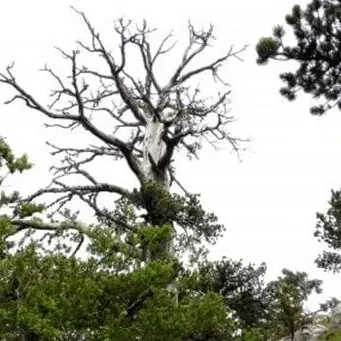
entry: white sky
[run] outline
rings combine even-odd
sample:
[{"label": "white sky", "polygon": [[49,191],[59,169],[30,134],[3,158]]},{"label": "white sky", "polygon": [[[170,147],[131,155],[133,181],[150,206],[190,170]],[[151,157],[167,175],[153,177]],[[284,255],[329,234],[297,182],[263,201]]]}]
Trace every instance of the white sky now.
[{"label": "white sky", "polygon": [[[261,36],[270,34],[273,26],[284,21],[284,17],[295,3],[306,3],[300,0],[275,1],[271,0],[247,1],[231,1],[213,0],[202,2],[192,0],[154,1],[150,0],[138,1],[129,0],[113,2],[104,0],[60,1],[33,0],[29,1],[12,0],[0,2],[0,41],[1,45],[0,66],[3,70],[10,61],[16,60],[16,74],[29,89],[42,96],[47,93],[50,84],[36,72],[46,63],[64,69],[52,46],[71,47],[75,40],[87,33],[81,21],[67,6],[71,4],[85,11],[96,27],[108,37],[111,21],[123,14],[126,18],[139,19],[146,18],[152,26],[162,29],[164,33],[172,29],[183,39],[187,38],[186,24],[188,19],[199,25],[213,23],[216,27],[216,47],[211,53],[221,54],[232,45],[239,47],[250,43],[248,51],[243,56],[245,62],[231,61],[226,69],[225,77],[232,86],[232,113],[239,121],[230,128],[235,135],[254,139],[246,146],[248,150],[241,155],[242,163],[228,149],[217,152],[206,148],[198,162],[183,161],[177,170],[181,180],[192,192],[201,192],[204,205],[215,212],[227,228],[226,236],[212,251],[215,258],[225,255],[236,259],[240,258],[258,263],[264,261],[268,264],[268,278],[275,278],[284,267],[294,270],[306,271],[313,276],[324,280],[324,297],[335,296],[340,297],[341,275],[326,274],[316,268],[313,262],[321,248],[313,237],[316,220],[314,213],[325,210],[332,188],[337,189],[341,186],[340,130],[341,112],[330,112],[326,117],[312,117],[309,113],[311,98],[303,97],[293,103],[288,103],[277,93],[281,84],[277,74],[291,66],[281,63],[262,68],[255,63],[254,45]],[[60,141],[71,137],[44,129],[41,116],[19,105],[5,106],[1,104],[0,109],[1,120],[0,135],[8,137],[10,144],[19,152],[27,152],[36,165],[36,169],[17,183],[27,191],[47,183],[49,178],[47,171],[52,161],[44,144],[45,140]],[[103,174],[121,182],[129,182],[124,172],[113,164]],[[8,89],[0,85],[0,103],[9,98]],[[323,298],[311,301],[312,306]]]}]

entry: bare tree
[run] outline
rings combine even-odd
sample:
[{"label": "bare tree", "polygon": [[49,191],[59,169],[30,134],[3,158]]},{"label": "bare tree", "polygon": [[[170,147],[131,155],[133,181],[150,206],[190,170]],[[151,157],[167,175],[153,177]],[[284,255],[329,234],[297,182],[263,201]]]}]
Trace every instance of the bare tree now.
[{"label": "bare tree", "polygon": [[[50,104],[45,106],[30,92],[20,85],[13,72],[13,65],[7,67],[6,72],[0,74],[0,82],[12,87],[16,93],[8,104],[20,99],[30,108],[41,113],[54,122],[50,126],[66,129],[82,128],[99,142],[95,145],[86,145],[82,148],[61,147],[50,143],[54,154],[64,156],[61,166],[53,167],[54,177],[51,185],[38,191],[28,198],[28,202],[47,193],[54,193],[60,195],[52,204],[61,207],[74,197],[78,197],[94,209],[98,217],[114,221],[114,216],[98,204],[99,193],[113,193],[129,199],[139,197],[143,207],[148,212],[150,224],[157,225],[163,223],[149,204],[143,189],[147,183],[157,183],[163,191],[169,192],[173,181],[182,187],[176,176],[172,164],[176,151],[186,151],[189,156],[197,157],[203,140],[213,144],[218,141],[228,141],[237,152],[239,139],[232,137],[228,130],[232,118],[229,111],[229,87],[220,77],[219,70],[229,58],[238,58],[245,47],[238,50],[230,48],[226,54],[198,67],[191,67],[201,54],[210,47],[210,43],[214,39],[212,26],[207,30],[198,31],[189,23],[188,27],[189,41],[180,61],[165,84],[161,84],[155,71],[155,66],[158,60],[173,49],[172,34],[167,35],[156,48],[152,48],[151,39],[154,30],[148,28],[145,20],[140,27],[132,22],[121,19],[115,22],[114,30],[120,42],[118,55],[114,55],[107,47],[84,13],[74,10],[82,17],[90,35],[90,43],[78,41],[77,49],[69,53],[59,49],[60,53],[70,64],[70,76],[64,79],[52,69],[46,66],[43,70],[55,80],[58,87],[52,91]],[[86,165],[103,156],[125,160],[131,170],[139,181],[140,188],[134,192],[117,184],[100,182],[86,170]],[[199,87],[193,87],[190,81],[208,72],[213,80],[222,84],[225,90],[213,99],[201,97]],[[128,60],[133,48],[137,53],[143,66],[144,76],[139,78],[128,72]],[[107,113],[111,119],[110,133],[99,127],[93,118],[98,112]],[[87,181],[86,185],[68,185],[65,178],[76,175]],[[88,66],[83,61],[83,56],[89,56],[99,61]],[[28,224],[21,223],[20,228],[24,228]]]}]

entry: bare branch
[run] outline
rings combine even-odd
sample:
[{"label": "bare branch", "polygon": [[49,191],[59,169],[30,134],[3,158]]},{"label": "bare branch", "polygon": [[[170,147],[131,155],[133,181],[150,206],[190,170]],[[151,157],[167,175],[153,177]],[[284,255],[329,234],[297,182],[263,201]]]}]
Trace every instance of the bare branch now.
[{"label": "bare branch", "polygon": [[231,57],[236,57],[242,52],[246,49],[246,46],[241,49],[237,51],[232,51],[232,47],[226,55],[222,57],[217,59],[210,64],[193,70],[186,73],[173,81],[176,85],[184,83],[187,80],[206,71],[211,71],[213,76],[217,78],[218,70],[218,69],[224,61]]},{"label": "bare branch", "polygon": [[[72,255],[76,255],[76,254],[84,243],[85,237],[91,235],[91,233],[88,229],[83,227],[79,222],[70,220],[71,221],[65,221],[61,223],[55,223],[57,224],[43,222],[39,220],[35,219],[27,220],[19,219],[11,220],[11,224],[14,229],[13,232],[7,234],[6,239],[11,237],[15,235],[20,232],[31,229],[35,231],[51,231],[53,234],[50,235],[51,239],[55,233],[68,230],[74,230],[78,232],[79,242],[76,247],[72,253]],[[129,245],[118,240],[117,239],[111,248],[112,252],[117,253],[122,253],[126,254],[127,247]],[[135,258],[143,260],[143,257],[140,251],[133,247],[129,247],[129,251],[131,255]],[[103,258],[99,261],[103,263]]]},{"label": "bare branch", "polygon": [[110,145],[118,148],[126,159],[129,165],[140,180],[143,176],[140,169],[139,162],[134,156],[132,152],[124,142],[116,137],[105,133],[96,127],[85,115],[84,103],[82,97],[82,93],[86,90],[86,86],[79,88],[77,80],[76,53],[74,51],[72,55],[65,55],[72,61],[72,85],[74,89],[74,93],[71,94],[76,99],[77,105],[78,115],[70,114],[64,110],[62,114],[57,114],[49,110],[37,102],[32,95],[31,95],[18,85],[11,71],[11,67],[7,67],[8,76],[0,73],[0,82],[8,84],[17,90],[19,94],[13,97],[7,104],[12,102],[17,99],[23,99],[28,107],[39,111],[48,117],[54,119],[70,120],[78,123],[83,126],[83,128],[87,130],[102,141]]},{"label": "bare branch", "polygon": [[[168,191],[171,183],[175,183],[186,192],[171,170],[177,151],[183,151],[190,157],[198,157],[202,144],[207,142],[216,148],[218,141],[228,141],[238,153],[240,140],[230,134],[230,125],[233,121],[229,108],[230,87],[220,74],[221,68],[231,58],[239,58],[245,47],[238,50],[230,49],[226,54],[195,68],[193,64],[211,44],[214,40],[212,24],[207,30],[197,30],[189,23],[189,41],[175,70],[165,84],[161,84],[156,71],[156,63],[176,45],[171,43],[172,33],[168,34],[154,47],[151,36],[155,30],[148,27],[145,21],[139,26],[134,26],[131,21],[120,19],[115,23],[114,32],[119,39],[118,48],[115,53],[110,50],[90,22],[84,13],[74,9],[86,25],[90,38],[88,42],[77,42],[77,50],[69,52],[58,49],[70,68],[69,77],[61,77],[51,67],[45,66],[42,70],[53,79],[57,88],[50,91],[50,104],[44,105],[16,81],[12,71],[13,65],[9,66],[4,73],[0,73],[0,82],[8,85],[15,90],[14,97],[6,102],[23,101],[27,107],[39,112],[52,121],[45,126],[66,129],[81,128],[97,139],[96,145],[58,147],[49,142],[53,154],[61,158],[61,163],[52,167],[53,181],[47,188],[43,188],[25,199],[31,201],[45,194],[56,194],[57,198],[48,205],[49,209],[58,211],[74,198],[80,199],[93,209],[98,218],[116,225],[120,224],[113,215],[98,204],[100,193],[110,193],[136,200],[136,194],[120,186],[110,183],[102,182],[86,167],[101,157],[108,157],[114,160],[124,159],[142,187],[147,181],[156,181]],[[218,80],[219,89],[213,97],[203,98],[199,85],[195,89],[190,82],[196,77],[200,77],[203,73],[207,73],[215,86]],[[140,80],[131,69],[130,57],[132,53],[139,58],[143,73]],[[67,184],[68,176],[75,176],[82,183]],[[81,58],[81,54],[96,60],[93,65],[87,65],[88,58]],[[97,122],[104,117],[108,121],[102,129]]]},{"label": "bare branch", "polygon": [[125,65],[125,54],[126,54],[125,47],[128,42],[125,42],[121,47],[121,53],[124,57],[123,57],[121,65],[117,66],[114,60],[108,51],[105,47],[98,33],[96,33],[90,22],[83,12],[81,12],[73,8],[75,12],[79,14],[83,19],[92,37],[93,43],[93,48],[90,52],[100,53],[104,58],[109,68],[112,78],[113,79],[122,99],[134,114],[137,119],[141,122],[145,122],[145,118],[139,109],[138,104],[137,104],[128,88],[125,86],[124,81],[120,74],[123,69]]},{"label": "bare branch", "polygon": [[82,194],[99,193],[103,192],[119,194],[128,198],[130,198],[134,195],[132,193],[121,187],[105,183],[97,183],[96,185],[82,186],[69,186],[58,181],[53,182],[61,187],[53,187],[49,188],[41,189],[37,191],[25,199],[25,201],[31,201],[45,194],[71,193],[74,194]]},{"label": "bare branch", "polygon": [[7,68],[7,75],[0,72],[0,82],[5,83],[17,90],[18,94],[14,96],[11,100],[5,102],[5,104],[9,104],[16,100],[20,99],[24,101],[27,106],[32,109],[39,111],[48,117],[53,119],[72,120],[78,120],[78,116],[70,114],[66,112],[62,115],[54,113],[55,112],[50,111],[43,106],[30,94],[23,89],[16,81],[13,75],[12,70],[12,65]]},{"label": "bare branch", "polygon": [[[14,231],[6,235],[6,239],[20,232],[28,229],[32,229],[38,231],[51,231],[55,232],[61,229],[63,229],[63,226],[55,224],[43,222],[39,221],[41,220],[33,219],[28,220],[20,219],[13,219],[10,224],[14,227]],[[69,229],[73,229],[79,231],[79,232],[83,232],[81,225],[77,222],[73,221],[70,221],[65,224],[65,228]]]},{"label": "bare branch", "polygon": [[115,226],[116,230],[125,231],[134,231],[133,227],[128,224],[122,219],[117,218],[107,210],[103,208],[100,208],[97,202],[98,193],[94,193],[96,194],[92,194],[88,197],[84,197],[86,196],[79,194],[80,199],[84,202],[91,208],[92,208],[100,222],[110,226]]},{"label": "bare branch", "polygon": [[79,241],[76,247],[72,253],[72,257],[75,257],[78,252],[79,252],[85,241],[85,238],[83,234],[79,234],[78,239],[79,237]]}]

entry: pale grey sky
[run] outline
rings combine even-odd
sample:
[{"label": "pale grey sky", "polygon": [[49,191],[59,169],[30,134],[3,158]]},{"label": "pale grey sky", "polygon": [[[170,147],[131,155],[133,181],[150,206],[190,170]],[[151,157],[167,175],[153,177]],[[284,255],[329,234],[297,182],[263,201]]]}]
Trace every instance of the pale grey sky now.
[{"label": "pale grey sky", "polygon": [[[231,109],[238,122],[231,126],[231,132],[240,137],[252,137],[253,141],[244,146],[249,149],[241,155],[242,163],[228,149],[217,152],[208,148],[203,151],[200,161],[182,161],[177,169],[182,181],[190,191],[201,192],[204,204],[216,213],[227,228],[226,235],[211,252],[215,259],[224,255],[258,263],[264,260],[268,266],[268,278],[275,278],[283,267],[306,272],[324,280],[324,297],[335,296],[340,297],[341,275],[326,274],[316,268],[313,262],[321,248],[313,237],[316,211],[325,211],[331,188],[338,189],[341,185],[341,160],[339,156],[341,145],[341,112],[330,112],[326,117],[313,117],[309,115],[310,98],[304,96],[292,104],[287,102],[278,94],[280,83],[278,74],[291,66],[281,63],[263,67],[256,65],[254,47],[259,37],[270,34],[273,26],[284,21],[284,17],[295,3],[306,3],[300,0],[212,1],[176,0],[171,1],[133,0],[118,1],[62,0],[57,1],[35,0],[28,1],[12,0],[0,3],[0,40],[1,44],[0,69],[15,59],[17,77],[38,95],[44,98],[51,84],[36,71],[46,63],[63,71],[63,65],[52,46],[71,48],[74,41],[87,35],[81,20],[67,7],[71,4],[85,11],[95,26],[108,38],[112,20],[122,15],[127,18],[138,19],[146,18],[153,27],[161,28],[164,34],[173,29],[182,40],[187,38],[186,24],[188,19],[201,26],[213,23],[216,27],[217,41],[212,53],[218,55],[225,51],[232,45],[239,47],[250,43],[249,49],[243,54],[244,63],[232,60],[224,71],[224,76],[232,86]],[[19,105],[5,106],[0,104],[1,116],[0,135],[7,136],[11,145],[19,152],[27,152],[36,165],[36,169],[27,176],[18,180],[18,185],[28,191],[46,183],[49,178],[47,171],[52,161],[44,144],[47,139],[67,141],[73,137],[43,129],[41,116]],[[129,181],[122,169],[113,164],[109,170],[102,167],[103,176],[119,179],[120,183]],[[9,90],[0,85],[0,103],[10,96]],[[323,301],[321,297],[310,302],[312,306],[318,301]],[[81,137],[77,137],[77,143],[82,143]]]}]

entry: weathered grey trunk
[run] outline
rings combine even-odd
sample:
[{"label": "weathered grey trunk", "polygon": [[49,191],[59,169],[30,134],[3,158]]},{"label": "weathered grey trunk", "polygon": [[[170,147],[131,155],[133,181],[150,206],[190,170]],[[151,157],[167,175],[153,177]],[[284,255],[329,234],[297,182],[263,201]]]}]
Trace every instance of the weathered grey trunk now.
[{"label": "weathered grey trunk", "polygon": [[[163,139],[164,129],[165,129],[164,124],[154,117],[149,119],[145,128],[145,135],[143,143],[143,160],[142,167],[145,183],[156,183],[161,189],[167,193],[170,191],[169,165],[160,166],[160,162],[165,155],[167,146]],[[164,219],[164,215],[159,211],[155,212],[153,202],[159,200],[158,196],[152,197],[148,197],[143,194],[150,223],[155,226],[160,226],[167,224],[173,226],[173,222]],[[175,236],[173,236],[171,241],[163,243],[158,251],[153,255],[149,255],[153,259],[157,259],[166,255],[170,256],[174,255],[174,243],[173,241]]]},{"label": "weathered grey trunk", "polygon": [[146,181],[150,181],[157,182],[165,191],[169,191],[169,187],[168,167],[163,167],[163,169],[159,167],[159,163],[166,151],[166,144],[163,140],[162,137],[164,133],[164,124],[160,122],[155,118],[151,118],[147,123],[145,130],[145,134],[143,146],[144,147],[143,154],[143,171]]}]

